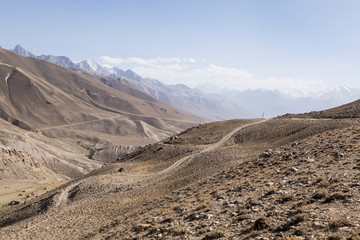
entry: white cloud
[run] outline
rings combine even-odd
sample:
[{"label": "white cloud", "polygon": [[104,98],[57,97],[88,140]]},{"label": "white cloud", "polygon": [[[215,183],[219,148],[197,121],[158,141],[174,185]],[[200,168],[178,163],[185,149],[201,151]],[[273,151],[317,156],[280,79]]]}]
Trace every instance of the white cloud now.
[{"label": "white cloud", "polygon": [[181,60],[180,58],[172,57],[167,58],[161,57],[153,58],[149,59],[145,59],[134,57],[128,58],[122,59],[124,58],[114,58],[107,56],[101,56],[100,59],[105,62],[111,64],[115,65],[128,64],[135,64],[147,66],[156,66],[160,64],[171,64],[176,63],[189,62],[196,63],[196,60],[192,58],[186,59]]},{"label": "white cloud", "polygon": [[120,58],[113,58],[106,56],[101,56],[100,58],[103,62],[107,63],[107,64],[118,65],[122,64],[124,61],[124,59]]},{"label": "white cloud", "polygon": [[190,57],[188,60],[190,63],[197,63],[197,61],[193,58]]},{"label": "white cloud", "polygon": [[254,89],[277,90],[281,92],[296,97],[309,96],[326,88],[325,84],[321,81],[295,78],[291,77],[283,78],[270,77],[263,79],[259,79],[247,70],[236,68],[232,68],[211,64],[206,64],[207,59],[202,59],[198,61],[193,58],[160,57],[148,59],[136,58],[137,57],[127,58],[113,58],[103,55],[100,59],[106,64],[115,65],[123,69],[131,69],[141,76],[156,79],[168,84],[176,84],[181,83],[191,87],[206,86],[207,89],[219,90],[221,88],[226,88],[239,90]]}]

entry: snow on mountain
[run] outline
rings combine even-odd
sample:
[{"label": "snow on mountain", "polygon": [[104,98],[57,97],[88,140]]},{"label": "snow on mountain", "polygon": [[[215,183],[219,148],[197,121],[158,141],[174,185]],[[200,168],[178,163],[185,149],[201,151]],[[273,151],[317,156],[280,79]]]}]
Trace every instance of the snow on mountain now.
[{"label": "snow on mountain", "polygon": [[116,67],[103,66],[91,59],[84,60],[78,64],[73,63],[70,59],[64,56],[58,56],[48,55],[36,56],[19,45],[17,45],[12,51],[20,55],[45,60],[64,67],[81,69],[94,74],[120,81],[121,78],[125,78],[132,84],[159,100],[164,102],[169,105],[189,112],[209,120],[223,120],[232,118],[259,117],[264,113],[266,117],[272,117],[288,113],[299,113],[317,110],[322,110],[357,100],[360,95],[360,89],[353,88],[350,86],[344,86],[335,88],[322,92],[310,93],[304,94],[300,89],[296,92],[289,93],[285,94],[277,91],[264,90],[260,89],[240,91],[235,90],[213,85],[205,84],[195,89],[186,86],[182,84],[172,85],[167,85],[157,80],[148,78],[143,78],[130,69],[125,71]]},{"label": "snow on mountain", "polygon": [[63,67],[72,68],[76,68],[76,64],[71,61],[70,58],[66,57],[67,56],[63,56],[45,55],[41,55],[36,58],[50,62]]},{"label": "snow on mountain", "polygon": [[103,76],[108,76],[114,73],[114,72],[113,68],[103,66],[91,59],[88,59],[81,62],[76,66],[79,68],[85,70],[91,73]]},{"label": "snow on mountain", "polygon": [[355,100],[359,99],[360,93],[360,89],[349,87],[351,86],[339,86],[341,87],[334,88],[328,91],[321,94],[314,99],[321,100],[323,100],[336,99],[342,102],[351,102]]},{"label": "snow on mountain", "polygon": [[36,58],[36,56],[32,53],[29,51],[25,49],[24,49],[20,44],[16,45],[14,49],[10,50],[17,54],[25,57],[29,57]]}]

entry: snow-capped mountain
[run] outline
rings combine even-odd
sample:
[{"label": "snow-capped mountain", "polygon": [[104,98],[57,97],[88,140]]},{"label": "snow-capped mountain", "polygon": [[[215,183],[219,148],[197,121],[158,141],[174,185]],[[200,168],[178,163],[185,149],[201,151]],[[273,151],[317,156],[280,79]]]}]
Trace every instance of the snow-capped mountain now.
[{"label": "snow-capped mountain", "polygon": [[61,56],[47,55],[43,55],[36,57],[36,58],[50,62],[63,67],[72,68],[76,68],[77,65],[70,60],[71,59],[65,56]]},{"label": "snow-capped mountain", "polygon": [[79,63],[76,67],[87,71],[91,73],[96,74],[102,76],[109,76],[114,73],[114,72],[113,68],[105,67],[99,64],[90,58]]},{"label": "snow-capped mountain", "polygon": [[130,70],[125,71],[114,68],[115,72],[110,77],[101,79],[102,82],[116,89],[121,90],[123,85],[121,84],[124,78],[131,84],[136,86],[144,92],[169,105],[194,114],[208,120],[223,120],[232,118],[247,117],[251,117],[246,109],[234,103],[229,104],[236,107],[230,108],[225,106],[223,101],[219,101],[208,97],[197,89],[192,89],[182,84],[174,85],[167,85],[157,80],[148,78],[143,78]]},{"label": "snow-capped mountain", "polygon": [[354,100],[354,99],[358,99],[360,96],[360,89],[353,88],[350,86],[339,86],[341,87],[334,88],[324,93],[323,93],[316,97],[316,99],[322,100],[337,99],[343,101],[350,102]]},{"label": "snow-capped mountain", "polygon": [[[239,105],[244,105],[259,117],[263,114],[267,117],[273,117],[285,114],[286,113],[300,113],[318,110],[322,110],[337,106],[358,99],[355,95],[353,99],[347,98],[347,100],[336,98],[315,98],[307,97],[295,98],[287,96],[278,91],[262,90],[262,89],[239,91],[235,90],[223,89],[214,94],[208,94],[212,97],[221,100],[226,100],[235,102]],[[353,92],[356,92],[354,88]]]},{"label": "snow-capped mountain", "polygon": [[[295,98],[284,94],[278,91],[261,90],[261,89],[241,91],[210,86],[203,86],[197,89],[190,88],[182,84],[172,85],[168,85],[154,79],[144,78],[140,76],[131,70],[125,70],[115,67],[109,67],[101,65],[92,59],[88,59],[76,64],[67,57],[63,56],[43,55],[37,56],[18,45],[12,51],[20,55],[45,60],[64,67],[79,69],[104,77],[101,81],[106,84],[114,88],[119,88],[124,85],[120,84],[124,77],[129,82],[148,94],[165,103],[209,120],[222,120],[234,118],[255,117],[259,117],[265,114],[265,117],[273,117],[287,113],[299,113],[330,108],[353,101],[358,99],[360,95],[360,89],[353,88],[349,86],[345,86],[332,89],[326,92],[320,93],[310,97]],[[211,89],[216,89],[216,92],[212,92]]]},{"label": "snow-capped mountain", "polygon": [[36,56],[32,53],[29,51],[25,49],[24,49],[20,44],[16,45],[14,49],[10,50],[17,54],[25,57],[29,57],[36,58]]},{"label": "snow-capped mountain", "polygon": [[31,53],[19,45],[11,51],[20,55],[45,60],[64,67],[84,70],[90,73],[98,75],[106,78],[101,79],[102,82],[114,88],[121,88],[125,85],[121,84],[122,78],[126,78],[127,81],[136,86],[144,92],[169,105],[180,109],[209,120],[222,120],[234,118],[249,117],[253,117],[250,111],[235,103],[227,100],[223,100],[219,101],[210,97],[196,89],[192,89],[182,84],[174,85],[167,85],[157,80],[148,78],[143,78],[131,70],[127,70],[125,71],[116,67],[112,68],[100,65],[92,59],[88,59],[76,64],[72,62],[69,58],[62,56],[45,55],[37,56]]}]

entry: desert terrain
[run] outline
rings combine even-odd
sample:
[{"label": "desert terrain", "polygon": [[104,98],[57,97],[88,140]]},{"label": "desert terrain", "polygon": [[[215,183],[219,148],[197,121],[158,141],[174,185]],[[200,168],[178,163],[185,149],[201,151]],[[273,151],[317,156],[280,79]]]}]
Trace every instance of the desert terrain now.
[{"label": "desert terrain", "polygon": [[48,62],[31,58],[23,57],[1,48],[0,53],[0,126],[0,180],[37,180],[62,181],[81,176],[101,167],[105,163],[114,161],[118,158],[144,145],[159,141],[180,131],[204,121],[199,118],[168,106],[151,97],[123,80],[121,91],[113,89],[102,83],[100,77],[81,71],[64,68]]},{"label": "desert terrain", "polygon": [[360,69],[358,65],[360,61],[360,1],[311,0],[293,1],[212,0],[60,1],[17,0],[0,2],[2,36],[0,43],[0,240],[360,240]]},{"label": "desert terrain", "polygon": [[104,85],[101,77],[77,70],[66,69],[44,61],[21,57],[2,49],[0,53],[0,88],[2,100],[0,104],[0,239],[349,239],[359,239],[360,180],[359,175],[360,132],[359,101],[332,109],[304,114],[289,114],[271,119],[238,119],[208,123],[197,117],[165,105],[123,80],[120,91]]},{"label": "desert terrain", "polygon": [[159,141],[180,131],[204,121],[197,117],[165,105],[123,80],[121,90],[115,90],[102,83],[102,78],[83,71],[67,69],[45,61],[20,56],[0,47],[0,186],[0,208],[4,210],[14,205],[27,203],[32,199],[53,189],[74,178],[80,177],[100,167],[109,162],[113,162],[120,157],[145,145]]},{"label": "desert terrain", "polygon": [[[0,213],[1,239],[187,239],[359,239],[360,227],[358,210],[360,206],[359,169],[360,123],[355,112],[350,117],[346,115],[342,118],[307,118],[295,115],[290,118],[286,116],[272,119],[235,120],[202,124],[154,144],[147,145],[101,168],[36,197],[25,203],[10,207]],[[352,107],[357,108],[358,102],[354,102]]]}]

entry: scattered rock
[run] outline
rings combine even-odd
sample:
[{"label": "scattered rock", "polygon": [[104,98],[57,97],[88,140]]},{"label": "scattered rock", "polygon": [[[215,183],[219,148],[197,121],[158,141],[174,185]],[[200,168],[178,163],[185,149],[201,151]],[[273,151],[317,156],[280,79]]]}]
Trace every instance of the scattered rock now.
[{"label": "scattered rock", "polygon": [[131,229],[135,232],[140,232],[148,229],[152,226],[149,224],[139,224],[135,226]]},{"label": "scattered rock", "polygon": [[180,138],[176,135],[175,135],[171,137],[170,138],[171,142],[173,140],[179,139]]},{"label": "scattered rock", "polygon": [[259,158],[270,158],[272,154],[270,152],[266,152],[266,151],[262,153],[259,155]]},{"label": "scattered rock", "polygon": [[203,238],[201,239],[204,240],[209,240],[218,239],[224,237],[224,234],[219,232],[214,232],[216,233],[211,233],[207,235]]},{"label": "scattered rock", "polygon": [[311,163],[315,162],[315,160],[311,158],[307,157],[307,158],[300,160],[300,162],[305,163]]},{"label": "scattered rock", "polygon": [[297,168],[293,167],[292,167],[288,169],[289,172],[293,172],[294,173],[299,171]]},{"label": "scattered rock", "polygon": [[315,193],[312,197],[314,199],[322,199],[326,197],[326,192],[324,191],[319,191]]},{"label": "scattered rock", "polygon": [[292,153],[290,153],[286,155],[284,159],[287,161],[294,159],[292,158],[294,157]]},{"label": "scattered rock", "polygon": [[344,156],[344,154],[340,152],[336,152],[335,155],[336,158],[343,158]]},{"label": "scattered rock", "polygon": [[252,229],[258,231],[266,229],[270,229],[270,227],[267,223],[267,219],[263,217],[259,218],[254,222]]},{"label": "scattered rock", "polygon": [[159,151],[163,149],[163,147],[161,146],[157,148],[154,152],[154,153]]},{"label": "scattered rock", "polygon": [[16,200],[12,200],[9,204],[11,206],[20,204],[20,202]]}]

